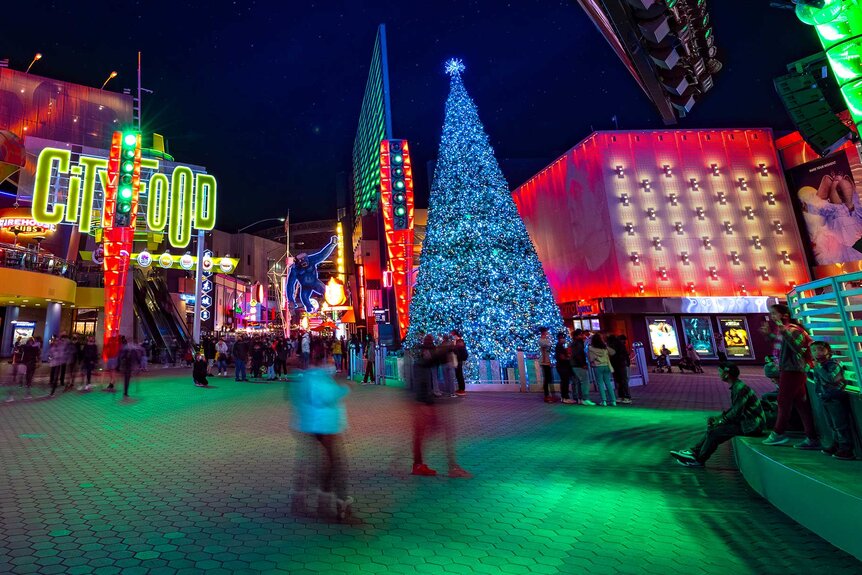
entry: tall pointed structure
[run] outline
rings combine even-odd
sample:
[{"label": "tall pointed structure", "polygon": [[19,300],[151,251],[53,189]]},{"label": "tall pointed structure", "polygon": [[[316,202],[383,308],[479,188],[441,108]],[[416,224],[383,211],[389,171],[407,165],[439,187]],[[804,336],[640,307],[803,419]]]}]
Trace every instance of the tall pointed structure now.
[{"label": "tall pointed structure", "polygon": [[505,365],[514,363],[517,349],[533,350],[537,348],[537,329],[544,325],[554,332],[564,330],[564,325],[535,249],[517,210],[486,133],[479,119],[477,108],[464,87],[461,76],[464,66],[460,59],[452,59],[445,66],[451,78],[450,92],[445,109],[445,118],[430,200],[428,221],[410,313],[411,321],[407,344],[416,343],[424,333],[440,335],[456,328],[462,333],[472,359],[495,358]]}]

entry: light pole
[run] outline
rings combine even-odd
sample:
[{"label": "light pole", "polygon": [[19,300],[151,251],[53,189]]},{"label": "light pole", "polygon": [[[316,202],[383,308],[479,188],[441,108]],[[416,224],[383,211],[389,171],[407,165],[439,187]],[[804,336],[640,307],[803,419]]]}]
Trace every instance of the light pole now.
[{"label": "light pole", "polygon": [[43,56],[41,53],[36,53],[27,68],[24,74],[28,73],[37,60],[41,60]]},{"label": "light pole", "polygon": [[116,77],[119,74],[115,71],[112,71],[102,85],[100,89],[101,90],[103,90],[110,80]]},{"label": "light pole", "polygon": [[284,222],[286,218],[280,217],[282,218],[267,218],[259,220],[253,223],[243,227],[239,229],[236,233],[241,233],[245,230],[255,226],[258,224],[269,221],[275,221]]}]

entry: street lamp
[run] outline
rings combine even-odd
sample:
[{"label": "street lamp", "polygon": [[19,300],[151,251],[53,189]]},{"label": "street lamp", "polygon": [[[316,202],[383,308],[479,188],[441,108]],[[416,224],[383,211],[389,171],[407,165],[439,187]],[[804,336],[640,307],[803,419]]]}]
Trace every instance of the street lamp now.
[{"label": "street lamp", "polygon": [[275,221],[284,222],[286,218],[283,217],[279,218],[267,218],[259,220],[242,228],[237,231],[237,233],[241,233],[245,230],[264,222]]},{"label": "street lamp", "polygon": [[115,71],[112,71],[102,85],[100,89],[101,90],[103,90],[110,80],[116,77],[119,74]]},{"label": "street lamp", "polygon": [[30,70],[36,61],[41,60],[43,56],[41,53],[36,53],[27,68],[25,72],[25,73],[29,73]]}]

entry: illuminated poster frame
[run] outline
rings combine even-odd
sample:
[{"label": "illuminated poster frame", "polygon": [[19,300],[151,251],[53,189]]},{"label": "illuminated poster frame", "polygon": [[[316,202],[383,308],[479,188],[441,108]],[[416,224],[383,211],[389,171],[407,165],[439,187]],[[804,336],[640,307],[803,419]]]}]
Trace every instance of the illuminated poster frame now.
[{"label": "illuminated poster frame", "polygon": [[[681,350],[679,334],[674,316],[647,316],[645,319],[650,346],[650,350],[654,358],[658,357],[662,343],[673,343],[677,353],[673,353],[673,348],[668,344],[668,348],[671,352],[669,358],[677,359],[681,358]],[[669,331],[663,330],[657,326],[666,325]],[[665,335],[659,338],[653,336],[663,332]]]},{"label": "illuminated poster frame", "polygon": [[[717,319],[720,333],[726,349],[727,356],[729,360],[738,360],[751,359],[755,357],[752,342],[750,329],[746,318],[742,316],[719,316]],[[741,325],[744,332],[747,344],[731,344],[732,340],[728,340],[728,327],[727,322],[734,322],[735,326],[730,326],[731,329],[741,329],[737,326]],[[740,351],[733,351],[742,347]]]},{"label": "illuminated poster frame", "polygon": [[[692,343],[699,358],[706,359],[718,359],[717,346],[715,338],[715,334],[710,316],[682,316],[681,320],[683,336],[687,345]],[[688,324],[691,320],[696,320],[704,324],[708,331],[710,348],[711,352],[703,353],[698,350],[698,346],[693,344]]]}]

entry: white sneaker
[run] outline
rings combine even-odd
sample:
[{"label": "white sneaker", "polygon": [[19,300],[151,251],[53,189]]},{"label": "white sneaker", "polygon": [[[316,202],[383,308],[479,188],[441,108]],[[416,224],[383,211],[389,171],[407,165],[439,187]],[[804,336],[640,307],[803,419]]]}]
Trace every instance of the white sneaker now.
[{"label": "white sneaker", "polygon": [[336,513],[338,520],[344,520],[350,516],[352,504],[355,502],[354,497],[348,496],[343,500],[337,498],[336,505]]},{"label": "white sneaker", "polygon": [[569,399],[563,399],[561,402],[561,403],[566,404],[574,404],[576,403],[575,400]]},{"label": "white sneaker", "polygon": [[588,399],[584,400],[582,400],[582,405],[589,406],[596,406],[596,403],[595,403]]},{"label": "white sneaker", "polygon": [[15,401],[14,397],[13,396],[9,396],[5,401],[5,403],[11,403]]}]

